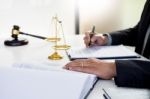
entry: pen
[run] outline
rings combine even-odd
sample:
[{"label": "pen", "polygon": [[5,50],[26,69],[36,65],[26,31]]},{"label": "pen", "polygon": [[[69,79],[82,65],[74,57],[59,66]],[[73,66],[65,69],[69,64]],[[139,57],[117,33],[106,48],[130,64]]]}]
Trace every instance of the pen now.
[{"label": "pen", "polygon": [[95,32],[95,25],[94,27],[93,25],[92,30],[90,34],[90,39],[89,46],[90,46],[92,42],[91,43],[91,38],[94,36]]},{"label": "pen", "polygon": [[104,93],[103,95],[105,99],[111,99],[111,98],[105,90],[106,89],[102,89]]}]

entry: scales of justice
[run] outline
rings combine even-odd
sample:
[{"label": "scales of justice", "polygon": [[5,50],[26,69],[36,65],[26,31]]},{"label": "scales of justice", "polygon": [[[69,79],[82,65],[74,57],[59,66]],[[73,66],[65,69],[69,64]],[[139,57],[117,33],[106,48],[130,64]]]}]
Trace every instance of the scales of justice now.
[{"label": "scales of justice", "polygon": [[[20,31],[20,27],[18,25],[14,25],[13,27],[11,37],[13,37],[9,39],[4,41],[4,45],[9,46],[20,46],[27,45],[29,41],[27,39],[21,38],[19,36],[20,34],[29,36],[45,40],[49,42],[54,42],[55,44],[53,47],[55,51],[52,55],[48,56],[48,59],[55,60],[59,60],[63,58],[60,54],[58,54],[57,50],[66,50],[70,48],[70,46],[66,44],[66,41],[65,36],[63,31],[62,22],[63,21],[58,20],[58,17],[56,16],[54,17],[53,17],[52,21],[54,22],[55,26],[55,37],[47,37],[36,35],[31,34],[22,32]],[[61,41],[61,38],[58,37],[58,31],[59,33],[58,28],[59,27],[61,31],[61,33],[60,33],[63,37],[62,36],[63,40],[62,42],[64,43],[62,45],[58,45],[58,42]]]},{"label": "scales of justice", "polygon": [[[54,47],[53,45],[54,51],[54,53],[49,56],[48,55],[48,59],[55,60],[59,60],[63,58],[57,51],[58,50],[67,50],[72,46],[67,45],[66,40],[63,29],[62,23],[63,22],[59,20],[57,16],[56,16],[52,18],[52,22],[54,23],[55,27],[55,38],[53,39],[58,39],[58,34],[61,34],[63,37],[62,36],[63,40],[63,44],[61,45],[58,44],[59,41],[57,40],[54,41],[55,43]],[[58,32],[62,31],[61,32],[61,33]]]}]

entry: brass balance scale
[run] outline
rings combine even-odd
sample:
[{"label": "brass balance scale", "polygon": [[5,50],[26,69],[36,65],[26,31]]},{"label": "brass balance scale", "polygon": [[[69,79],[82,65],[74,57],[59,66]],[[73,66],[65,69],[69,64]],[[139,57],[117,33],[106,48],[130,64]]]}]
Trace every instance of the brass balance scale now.
[{"label": "brass balance scale", "polygon": [[[53,38],[57,40],[54,41],[55,43],[54,47],[53,45],[54,51],[54,53],[52,55],[48,56],[48,59],[55,60],[59,60],[63,58],[57,51],[60,50],[67,50],[72,46],[67,45],[66,40],[63,29],[62,23],[63,22],[59,20],[57,16],[56,16],[54,17],[53,17],[52,21],[54,22],[55,26],[55,38]],[[62,28],[61,29],[61,33],[59,34],[62,34],[63,38],[63,45],[59,45],[58,42],[59,42],[58,37],[58,27]]]}]

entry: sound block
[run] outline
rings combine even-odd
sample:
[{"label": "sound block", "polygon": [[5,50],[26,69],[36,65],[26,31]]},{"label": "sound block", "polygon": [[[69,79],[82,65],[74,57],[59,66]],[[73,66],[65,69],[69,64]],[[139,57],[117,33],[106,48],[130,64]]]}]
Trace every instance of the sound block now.
[{"label": "sound block", "polygon": [[27,40],[22,38],[22,39],[19,38],[18,40],[12,39],[3,41],[5,42],[3,43],[7,46],[21,46],[29,44],[28,43],[28,41]]}]

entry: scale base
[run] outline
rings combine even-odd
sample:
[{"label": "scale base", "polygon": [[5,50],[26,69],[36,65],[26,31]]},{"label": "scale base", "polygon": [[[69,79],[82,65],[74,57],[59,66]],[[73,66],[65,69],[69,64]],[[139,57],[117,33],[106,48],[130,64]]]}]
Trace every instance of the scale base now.
[{"label": "scale base", "polygon": [[13,39],[9,40],[5,40],[4,43],[6,46],[21,46],[29,44],[27,43],[29,42],[25,39],[21,39],[15,40],[16,39]]},{"label": "scale base", "polygon": [[55,51],[52,55],[48,56],[48,59],[53,60],[61,60],[63,57],[56,52]]}]

